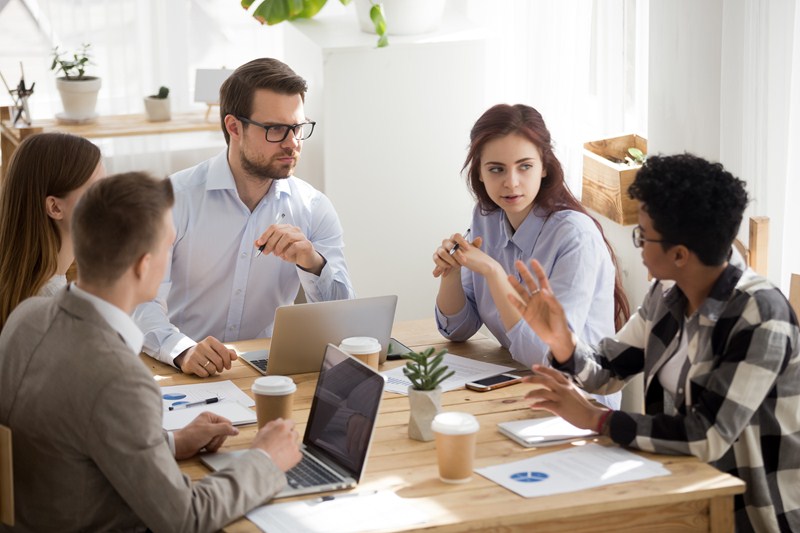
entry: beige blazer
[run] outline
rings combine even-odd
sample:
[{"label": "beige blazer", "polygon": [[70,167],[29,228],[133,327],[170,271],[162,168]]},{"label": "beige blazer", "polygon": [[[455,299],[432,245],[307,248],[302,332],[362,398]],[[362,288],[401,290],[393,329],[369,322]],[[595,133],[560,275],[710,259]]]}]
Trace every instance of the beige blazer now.
[{"label": "beige blazer", "polygon": [[171,453],[162,426],[162,403],[160,391],[149,371],[89,303],[71,294],[67,287],[52,298],[32,298],[22,303],[12,314],[0,336],[0,422],[13,428],[13,443],[17,531],[133,531],[148,528],[156,532],[214,531],[266,501],[286,484],[284,474],[262,453],[253,449],[234,465],[194,483],[181,473]]}]

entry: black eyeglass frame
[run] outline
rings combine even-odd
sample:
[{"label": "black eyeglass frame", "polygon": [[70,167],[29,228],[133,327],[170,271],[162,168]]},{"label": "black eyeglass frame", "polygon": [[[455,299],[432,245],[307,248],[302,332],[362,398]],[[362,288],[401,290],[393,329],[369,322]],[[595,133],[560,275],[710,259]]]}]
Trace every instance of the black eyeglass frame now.
[{"label": "black eyeglass frame", "polygon": [[[300,141],[308,139],[313,133],[316,122],[314,121],[308,121],[296,124],[275,124],[269,125],[257,122],[247,118],[239,116],[234,117],[244,123],[253,125],[265,129],[265,141],[272,143],[281,143],[287,138],[290,130],[296,140]],[[280,140],[270,140],[268,137],[270,130],[277,128],[286,128],[284,135]],[[306,137],[298,137],[297,131],[303,132],[297,129],[307,125],[311,125],[311,130]]]},{"label": "black eyeglass frame", "polygon": [[642,248],[646,242],[672,244],[674,244],[670,242],[665,240],[649,239],[642,237],[641,233],[642,229],[641,226],[637,225],[632,229],[632,238],[633,244],[635,248]]}]

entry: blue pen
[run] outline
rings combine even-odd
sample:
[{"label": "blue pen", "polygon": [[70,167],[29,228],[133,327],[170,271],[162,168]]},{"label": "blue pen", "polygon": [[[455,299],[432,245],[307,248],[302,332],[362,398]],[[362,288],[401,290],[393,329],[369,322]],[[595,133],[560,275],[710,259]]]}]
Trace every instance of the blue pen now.
[{"label": "blue pen", "polygon": [[[449,252],[449,255],[453,255],[459,248],[459,244],[457,242]],[[462,238],[467,239],[471,231],[471,228],[468,228],[464,233]]]},{"label": "blue pen", "polygon": [[[267,243],[263,243],[258,249],[258,253],[257,251],[256,257],[260,256],[263,252],[265,248],[266,244]],[[276,218],[275,222],[272,224],[276,224],[279,222],[285,217],[285,213],[280,213]]]}]

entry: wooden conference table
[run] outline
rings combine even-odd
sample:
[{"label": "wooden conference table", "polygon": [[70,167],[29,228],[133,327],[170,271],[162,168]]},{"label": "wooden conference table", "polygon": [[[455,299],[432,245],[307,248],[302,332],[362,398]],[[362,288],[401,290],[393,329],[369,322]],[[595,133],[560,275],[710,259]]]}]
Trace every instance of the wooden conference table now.
[{"label": "wooden conference table", "polygon": [[[424,526],[415,528],[440,532],[485,530],[554,532],[579,531],[733,531],[733,495],[744,492],[743,482],[691,457],[641,454],[666,464],[672,475],[571,493],[537,498],[523,498],[476,474],[468,484],[450,485],[439,482],[434,443],[412,441],[407,437],[408,401],[405,396],[386,393],[380,412],[364,479],[356,490],[393,490],[402,498],[413,499],[431,518]],[[536,454],[569,448],[570,444],[542,449],[525,449],[497,432],[497,422],[535,417],[523,399],[526,385],[515,385],[484,393],[462,389],[442,394],[443,409],[465,411],[476,415],[480,423],[476,461],[478,467],[519,460]],[[396,323],[392,335],[411,348],[445,347],[452,353],[487,362],[517,366],[495,340],[478,335],[466,343],[449,343],[439,335],[432,319]],[[316,373],[293,375],[297,387],[294,415],[298,432],[303,434],[317,377]],[[148,357],[141,356],[161,386],[195,383],[200,379],[178,373],[174,369]],[[261,374],[237,360],[231,370],[211,379],[230,380],[249,394],[252,381]],[[225,449],[247,448],[256,431],[255,425],[241,427],[239,436],[226,440]],[[181,461],[181,469],[193,479],[203,478],[210,471],[197,459]],[[231,532],[259,531],[255,525],[241,518],[224,529]],[[238,351],[266,348],[267,339],[232,343]],[[387,362],[382,370],[404,363],[400,361]],[[610,444],[607,438],[598,438],[601,444]]]}]

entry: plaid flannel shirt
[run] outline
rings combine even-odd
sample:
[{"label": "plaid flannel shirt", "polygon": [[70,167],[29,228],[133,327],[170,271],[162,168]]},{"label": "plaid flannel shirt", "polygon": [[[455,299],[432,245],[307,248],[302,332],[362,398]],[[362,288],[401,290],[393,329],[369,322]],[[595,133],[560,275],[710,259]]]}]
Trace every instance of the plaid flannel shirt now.
[{"label": "plaid flannel shirt", "polygon": [[[604,339],[596,348],[579,342],[572,358],[562,366],[553,360],[553,367],[572,373],[578,384],[588,391],[604,395],[620,389],[629,378],[644,372],[646,415],[616,411],[610,416],[608,426],[610,437],[619,444],[651,452],[693,455],[746,482],[746,493],[735,497],[736,526],[738,531],[800,531],[800,356],[798,352],[798,321],[781,291],[749,269],[743,272],[730,264],[714,285],[708,298],[690,319],[683,318],[687,299],[677,286],[669,288],[655,280],[642,305],[614,339]],[[688,357],[682,369],[674,398],[661,387],[657,373],[678,347],[684,320],[688,344]]]}]

